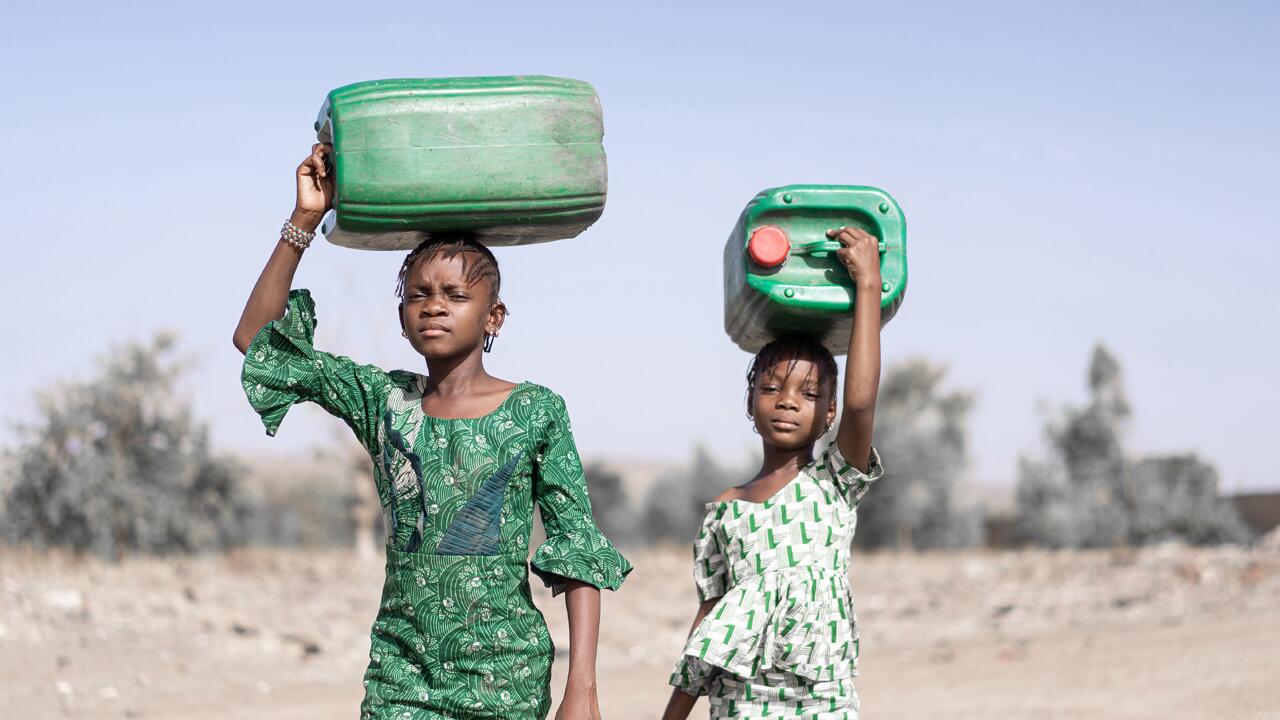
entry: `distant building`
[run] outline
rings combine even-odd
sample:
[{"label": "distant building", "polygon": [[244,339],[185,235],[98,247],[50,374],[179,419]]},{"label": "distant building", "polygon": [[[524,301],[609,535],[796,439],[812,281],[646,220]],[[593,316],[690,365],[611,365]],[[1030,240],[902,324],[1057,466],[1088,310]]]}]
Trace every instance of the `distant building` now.
[{"label": "distant building", "polygon": [[1254,493],[1238,494],[1231,497],[1244,523],[1258,536],[1264,535],[1280,525],[1280,491],[1271,493]]}]

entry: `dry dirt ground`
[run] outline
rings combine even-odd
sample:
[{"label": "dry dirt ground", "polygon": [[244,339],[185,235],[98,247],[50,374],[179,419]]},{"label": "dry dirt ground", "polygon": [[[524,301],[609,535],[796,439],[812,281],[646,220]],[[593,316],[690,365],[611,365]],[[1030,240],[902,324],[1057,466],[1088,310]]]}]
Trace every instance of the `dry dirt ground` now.
[{"label": "dry dirt ground", "polygon": [[[865,718],[1280,718],[1280,541],[1253,548],[1192,549],[1170,545],[1137,550],[1059,553],[1041,551],[855,555],[854,586],[863,638],[859,689]],[[0,718],[338,719],[356,717],[370,624],[377,604],[382,568],[345,553],[255,551],[192,559],[137,559],[118,564],[0,550]],[[606,594],[599,666],[602,709],[609,720],[658,717],[668,692],[665,682],[694,608],[687,552],[681,548],[630,553],[638,568],[619,594]],[[563,604],[542,591],[536,595],[561,649],[566,643]],[[565,662],[560,660],[554,682],[558,694]],[[703,703],[693,716],[706,717]]]}]

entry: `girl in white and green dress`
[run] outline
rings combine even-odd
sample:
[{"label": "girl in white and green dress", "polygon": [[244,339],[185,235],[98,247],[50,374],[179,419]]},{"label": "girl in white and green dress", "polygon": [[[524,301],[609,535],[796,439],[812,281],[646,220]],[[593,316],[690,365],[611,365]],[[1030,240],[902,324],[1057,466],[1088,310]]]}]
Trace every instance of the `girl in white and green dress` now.
[{"label": "girl in white and green dress", "polygon": [[[756,477],[744,485],[729,489],[709,505],[694,545],[694,575],[700,603],[688,641],[669,681],[674,687],[663,720],[684,720],[702,694],[709,696],[710,718],[791,718],[856,720],[859,702],[853,685],[858,653],[858,634],[848,578],[848,563],[859,501],[883,471],[871,441],[880,366],[880,275],[877,240],[861,230],[842,228],[827,233],[844,245],[837,253],[855,282],[856,302],[843,393],[837,396],[837,367],[831,354],[813,337],[789,336],[777,339],[758,352],[748,374],[748,415],[763,443],[763,463]],[[840,423],[833,442],[816,458],[815,443],[829,430],[840,409]]]}]

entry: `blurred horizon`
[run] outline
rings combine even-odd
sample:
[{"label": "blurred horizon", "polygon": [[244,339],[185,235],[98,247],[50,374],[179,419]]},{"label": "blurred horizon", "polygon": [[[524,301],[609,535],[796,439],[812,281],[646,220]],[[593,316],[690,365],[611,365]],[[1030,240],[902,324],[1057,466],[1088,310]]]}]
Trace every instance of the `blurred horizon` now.
[{"label": "blurred horizon", "polygon": [[[544,383],[567,398],[582,455],[684,461],[697,443],[735,467],[754,447],[741,405],[748,356],[729,344],[721,326],[720,250],[739,210],[761,188],[799,182],[871,184],[893,193],[907,216],[911,282],[901,313],[884,331],[884,367],[918,356],[947,365],[946,388],[974,392],[968,477],[979,484],[1013,486],[1019,455],[1040,453],[1044,409],[1084,403],[1090,350],[1100,341],[1118,357],[1133,413],[1128,438],[1136,453],[1195,452],[1219,469],[1224,494],[1280,488],[1271,411],[1280,403],[1279,340],[1261,325],[1279,305],[1273,279],[1280,257],[1267,209],[1280,179],[1279,9],[1267,3],[1086,3],[1068,6],[832,3],[785,9],[766,4],[492,6],[481,16],[454,5],[230,4],[197,7],[24,5],[0,9],[1,90],[12,100],[0,121],[10,149],[0,187],[8,201],[9,256],[0,274],[10,308],[0,327],[9,344],[0,375],[0,448],[18,442],[12,424],[31,421],[40,389],[92,372],[92,356],[170,328],[199,366],[187,386],[219,449],[255,456],[304,453],[333,442],[341,425],[313,407],[295,408],[276,439],[267,439],[238,387],[240,357],[229,341],[241,307],[293,203],[292,171],[314,140],[310,125],[329,88],[380,77],[553,73],[593,82],[603,102],[611,188],[603,219],[577,239],[529,248],[498,249],[511,318],[487,363],[495,375]],[[421,368],[399,338],[392,290],[401,255],[352,251],[317,241],[296,277],[318,300],[318,346],[386,367]]]}]

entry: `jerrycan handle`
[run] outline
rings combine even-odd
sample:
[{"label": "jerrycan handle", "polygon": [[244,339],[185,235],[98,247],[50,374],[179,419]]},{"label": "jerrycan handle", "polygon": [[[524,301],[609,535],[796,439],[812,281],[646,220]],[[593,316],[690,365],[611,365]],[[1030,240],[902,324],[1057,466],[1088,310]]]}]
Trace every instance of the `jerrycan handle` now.
[{"label": "jerrycan handle", "polygon": [[[822,240],[795,246],[792,250],[790,254],[799,255],[822,256],[831,255],[843,247],[839,241],[831,240]],[[878,252],[883,255],[886,251],[886,243],[882,240],[878,240]]]}]

